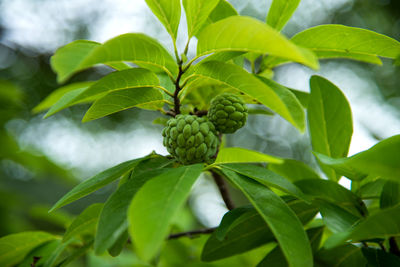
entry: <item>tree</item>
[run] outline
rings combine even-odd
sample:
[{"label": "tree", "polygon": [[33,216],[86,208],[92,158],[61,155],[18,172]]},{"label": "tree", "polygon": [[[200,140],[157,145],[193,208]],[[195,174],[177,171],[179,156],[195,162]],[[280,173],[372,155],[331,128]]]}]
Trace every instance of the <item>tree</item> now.
[{"label": "tree", "polygon": [[[322,25],[300,32],[289,40],[280,32],[295,10],[300,1],[274,0],[265,23],[250,17],[238,16],[234,8],[224,0],[216,1],[182,0],[187,19],[188,39],[182,55],[178,52],[176,42],[181,10],[181,1],[146,0],[149,7],[165,27],[171,36],[175,49],[174,57],[155,40],[143,34],[122,34],[102,44],[83,40],[75,41],[59,49],[50,60],[61,84],[76,73],[99,64],[107,65],[115,70],[97,81],[75,83],[59,88],[34,109],[39,112],[48,109],[45,118],[71,106],[82,103],[93,103],[81,121],[86,122],[134,107],[158,111],[164,115],[159,121],[166,124],[167,118],[185,114],[201,117],[207,114],[211,99],[226,92],[237,96],[252,106],[248,113],[278,114],[301,132],[308,128],[314,154],[324,175],[302,162],[290,159],[284,159],[241,148],[219,147],[213,161],[191,164],[174,157],[155,154],[121,163],[82,182],[61,198],[50,211],[54,211],[91,193],[119,179],[118,187],[104,203],[97,203],[88,207],[71,223],[62,237],[46,232],[22,232],[0,238],[0,265],[9,266],[24,262],[33,266],[65,266],[86,253],[109,254],[117,258],[126,246],[132,248],[137,258],[137,264],[150,264],[170,266],[184,265],[197,249],[201,248],[201,257],[193,261],[210,262],[228,258],[216,264],[230,265],[228,257],[239,254],[252,255],[242,264],[262,266],[366,266],[400,266],[397,238],[400,221],[399,215],[400,135],[393,136],[358,154],[347,157],[353,129],[351,109],[345,97],[338,87],[323,77],[313,76],[310,80],[310,93],[299,92],[272,81],[273,68],[294,62],[317,70],[319,59],[345,58],[373,64],[382,64],[380,57],[394,59],[397,65],[400,59],[400,43],[391,38],[368,30],[338,25]],[[229,210],[217,228],[172,232],[170,228],[175,217],[183,206],[193,185],[202,172],[212,175]],[[252,205],[235,207],[227,189],[227,182],[241,191]],[[198,40],[196,57],[187,60],[188,44],[195,35]],[[201,236],[207,238],[187,240],[183,249],[174,244],[163,247],[166,242],[173,242],[179,238]],[[351,191],[337,183],[343,175],[351,180]],[[243,67],[243,61],[250,62],[250,72]],[[168,252],[179,253],[179,257],[169,258]],[[262,250],[252,250],[261,246]],[[322,219],[316,218],[318,212]]]}]

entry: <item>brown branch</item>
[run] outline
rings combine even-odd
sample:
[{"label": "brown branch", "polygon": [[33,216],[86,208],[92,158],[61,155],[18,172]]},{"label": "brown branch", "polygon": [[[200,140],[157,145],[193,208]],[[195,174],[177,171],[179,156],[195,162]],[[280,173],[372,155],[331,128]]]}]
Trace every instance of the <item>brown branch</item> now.
[{"label": "brown branch", "polygon": [[179,93],[181,89],[180,85],[180,81],[182,76],[184,72],[182,69],[182,61],[180,61],[179,64],[179,70],[178,75],[175,82],[175,89],[173,97],[174,99],[174,111],[176,115],[180,114],[180,100],[178,96]]},{"label": "brown branch", "polygon": [[192,238],[196,235],[203,234],[209,234],[215,231],[216,228],[207,228],[205,229],[195,230],[191,231],[178,233],[169,235],[168,239],[176,239],[182,237],[187,237]]},{"label": "brown branch", "polygon": [[223,199],[227,208],[230,210],[231,210],[235,208],[235,206],[231,198],[229,193],[227,184],[223,178],[218,173],[213,170],[210,170],[215,182],[217,185]]}]

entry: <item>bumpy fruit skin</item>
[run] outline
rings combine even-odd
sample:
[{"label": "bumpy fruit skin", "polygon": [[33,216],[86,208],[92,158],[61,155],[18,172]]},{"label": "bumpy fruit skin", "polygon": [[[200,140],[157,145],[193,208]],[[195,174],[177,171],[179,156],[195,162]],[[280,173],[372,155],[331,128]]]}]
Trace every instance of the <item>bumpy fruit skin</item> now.
[{"label": "bumpy fruit skin", "polygon": [[168,120],[167,125],[162,132],[163,138],[164,136],[163,143],[169,153],[175,157],[178,161],[185,165],[190,164],[204,162],[211,163],[217,151],[218,141],[217,133],[214,125],[205,117],[199,117],[192,115],[178,115],[174,118]]},{"label": "bumpy fruit skin", "polygon": [[209,120],[213,123],[218,131],[222,133],[233,133],[245,125],[247,118],[248,114],[248,110],[246,105],[240,98],[233,94],[229,93],[224,93],[217,96],[212,99],[210,104],[210,108],[208,112],[208,116]]}]

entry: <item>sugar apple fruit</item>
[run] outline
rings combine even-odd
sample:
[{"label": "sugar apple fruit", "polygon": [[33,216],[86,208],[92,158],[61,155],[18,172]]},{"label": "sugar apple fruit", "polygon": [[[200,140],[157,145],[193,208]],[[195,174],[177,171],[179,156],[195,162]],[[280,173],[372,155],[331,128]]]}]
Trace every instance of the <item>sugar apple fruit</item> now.
[{"label": "sugar apple fruit", "polygon": [[248,110],[246,104],[237,96],[233,94],[229,93],[223,93],[211,99],[210,108],[208,112],[208,116],[209,120],[213,123],[218,131],[222,133],[233,133],[245,125],[247,118],[248,114]]},{"label": "sugar apple fruit", "polygon": [[177,160],[183,164],[190,164],[204,162],[211,163],[216,153],[219,141],[215,127],[206,117],[199,117],[192,115],[178,115],[174,118],[169,119],[166,126],[162,131],[163,139],[163,144],[167,149],[170,154],[174,156]]}]

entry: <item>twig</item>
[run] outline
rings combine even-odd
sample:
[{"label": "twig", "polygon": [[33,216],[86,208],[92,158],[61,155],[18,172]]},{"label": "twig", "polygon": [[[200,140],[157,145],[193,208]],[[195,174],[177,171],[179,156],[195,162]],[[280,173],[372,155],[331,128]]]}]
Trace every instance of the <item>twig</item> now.
[{"label": "twig", "polygon": [[230,210],[234,209],[235,207],[235,206],[230,196],[227,185],[225,181],[218,173],[211,169],[210,171],[217,185],[223,199],[227,208]]},{"label": "twig", "polygon": [[216,228],[207,228],[205,229],[195,230],[191,231],[178,233],[169,235],[168,239],[175,239],[186,236],[187,237],[192,238],[196,235],[203,234],[209,234],[215,231]]},{"label": "twig", "polygon": [[180,100],[178,95],[181,89],[180,85],[180,81],[182,76],[184,72],[182,69],[182,61],[183,60],[179,61],[179,72],[175,82],[175,89],[173,97],[174,99],[174,110],[176,115],[180,114]]}]

